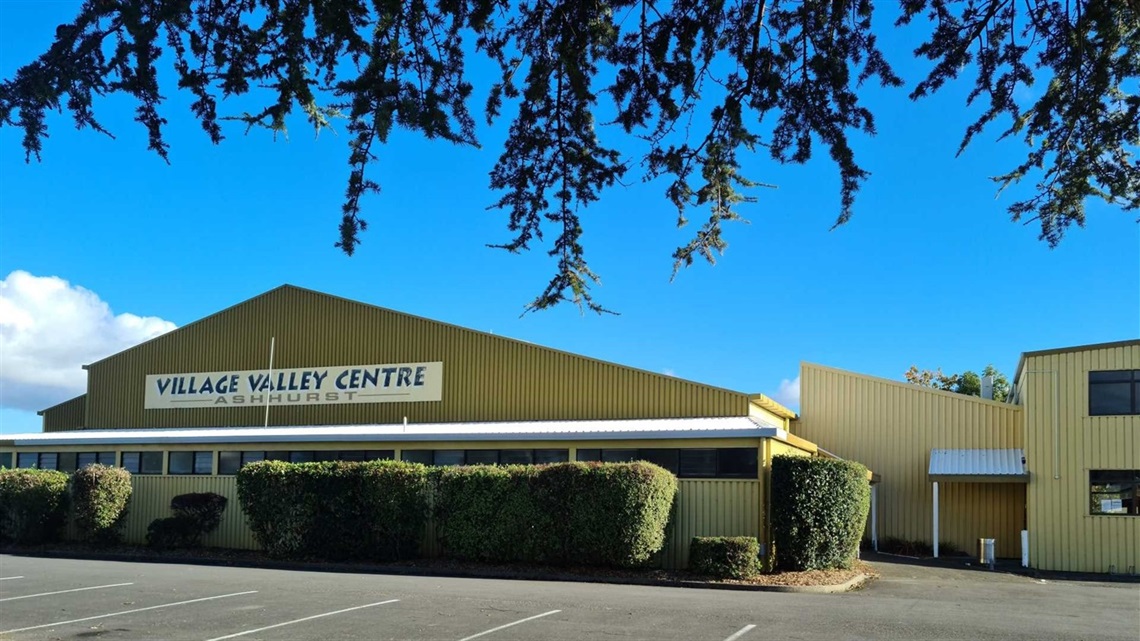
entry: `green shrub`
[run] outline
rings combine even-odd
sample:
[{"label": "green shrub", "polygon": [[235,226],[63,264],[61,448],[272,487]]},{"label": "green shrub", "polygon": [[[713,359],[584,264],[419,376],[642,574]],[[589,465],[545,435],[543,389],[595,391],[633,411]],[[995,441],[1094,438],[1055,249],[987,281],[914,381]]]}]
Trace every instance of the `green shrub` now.
[{"label": "green shrub", "polygon": [[106,544],[119,542],[132,492],[131,475],[126,469],[96,464],[87,466],[75,472],[71,478],[73,511],[77,530],[81,538],[93,542]]},{"label": "green shrub", "polygon": [[855,560],[869,510],[870,490],[866,467],[854,462],[834,459],[785,456],[775,456],[772,461],[771,484],[771,526],[776,569],[795,570],[849,568]]},{"label": "green shrub", "polygon": [[202,537],[216,530],[220,524],[222,515],[228,504],[228,498],[214,493],[190,493],[176,496],[171,499],[171,509],[176,518],[180,518],[193,525],[188,545],[193,546],[199,545]]},{"label": "green shrub", "polygon": [[756,537],[693,537],[690,544],[689,567],[694,573],[720,578],[744,579],[756,575],[759,570],[759,543]]},{"label": "green shrub", "polygon": [[612,464],[586,463],[565,463],[552,465],[495,467],[481,466],[442,469],[434,473],[436,531],[446,556],[464,559],[626,567],[647,563],[664,545],[666,527],[677,489],[675,477],[662,468],[646,463]]},{"label": "green shrub", "polygon": [[0,470],[0,539],[25,544],[41,543],[56,540],[66,522],[69,504],[69,478],[67,474],[52,470],[22,469]]},{"label": "green shrub", "polygon": [[933,548],[930,542],[919,540],[909,540],[891,536],[893,537],[885,537],[879,541],[879,551],[884,553],[916,557],[929,557],[933,555]]},{"label": "green shrub", "polygon": [[192,518],[184,516],[175,516],[156,519],[149,524],[146,538],[149,546],[158,549],[169,549],[194,547],[200,538],[200,529],[199,522]]},{"label": "green shrub", "polygon": [[237,475],[238,498],[254,536],[267,553],[278,558],[316,557],[334,559],[390,560],[414,556],[418,551],[428,513],[428,491],[427,468],[418,464],[392,461],[354,462],[333,462],[294,464],[277,461],[263,461],[244,466]]}]

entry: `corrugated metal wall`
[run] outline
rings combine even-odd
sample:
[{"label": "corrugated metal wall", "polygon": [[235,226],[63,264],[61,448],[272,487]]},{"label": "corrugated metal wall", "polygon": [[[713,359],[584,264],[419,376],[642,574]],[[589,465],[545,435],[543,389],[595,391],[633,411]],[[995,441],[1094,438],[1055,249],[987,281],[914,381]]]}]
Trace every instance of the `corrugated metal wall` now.
[{"label": "corrugated metal wall", "polygon": [[[759,480],[702,480],[679,480],[675,519],[662,558],[664,567],[687,567],[690,540],[694,536],[759,536],[762,488]],[[242,549],[259,549],[245,521],[236,493],[236,478],[231,476],[134,476],[132,480],[133,492],[130,509],[124,531],[124,541],[136,544],[145,544],[148,525],[155,519],[170,516],[169,501],[176,495],[194,492],[213,492],[226,497],[230,500],[218,529],[203,540],[206,546]],[[435,541],[433,524],[428,523],[423,552],[429,557],[439,553],[439,548]]]},{"label": "corrugated metal wall", "polygon": [[1140,518],[1133,516],[1090,515],[1089,470],[1140,469],[1140,416],[1088,416],[1088,371],[1140,369],[1140,342],[1124,346],[1027,356],[1024,369],[1018,382],[1027,420],[1026,454],[1031,463],[1031,482],[1028,489],[1028,507],[1031,565],[1041,569],[1069,571],[1108,572],[1113,565],[1117,572],[1127,572],[1129,566],[1140,570]]},{"label": "corrugated metal wall", "polygon": [[84,428],[86,408],[86,395],[81,395],[43,411],[43,432],[54,432]]},{"label": "corrugated metal wall", "polygon": [[129,543],[145,544],[148,526],[154,519],[172,516],[169,503],[173,497],[181,494],[210,492],[225,496],[229,501],[218,529],[202,539],[205,546],[244,549],[259,549],[246,523],[237,496],[235,476],[145,476],[137,475],[132,477],[132,497],[124,531],[124,540]]},{"label": "corrugated metal wall", "polygon": [[662,558],[663,566],[667,568],[687,568],[691,539],[695,536],[744,536],[761,537],[761,515],[763,491],[762,481],[756,480],[705,480],[683,479],[678,481],[678,491],[675,518]]},{"label": "corrugated metal wall", "polygon": [[[859,461],[881,476],[878,494],[879,538],[894,537],[932,542],[932,487],[927,475],[931,448],[1021,448],[1022,421],[1019,407],[857,374],[804,362],[801,369],[801,416],[791,424],[792,432],[841,457]],[[1024,488],[973,483],[940,484],[941,538],[969,551],[976,547],[976,538],[995,538],[999,557],[1019,557],[1020,533],[1024,519]]]},{"label": "corrugated metal wall", "polygon": [[144,410],[145,375],[266,368],[271,337],[276,337],[274,368],[430,361],[444,362],[443,402],[323,405],[275,407],[270,412],[270,425],[391,424],[407,419],[413,422],[638,418],[748,415],[750,401],[746,395],[461,328],[286,285],[88,367],[87,428],[255,426],[264,422],[263,407]]}]

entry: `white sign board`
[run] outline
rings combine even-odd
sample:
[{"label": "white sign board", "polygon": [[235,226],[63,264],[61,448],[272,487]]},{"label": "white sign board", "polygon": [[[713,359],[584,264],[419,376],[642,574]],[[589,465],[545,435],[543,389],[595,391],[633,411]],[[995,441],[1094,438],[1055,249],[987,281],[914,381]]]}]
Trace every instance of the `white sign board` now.
[{"label": "white sign board", "polygon": [[1125,512],[1122,499],[1101,499],[1101,513],[1123,513]]},{"label": "white sign board", "polygon": [[271,370],[228,371],[147,375],[146,380],[145,409],[296,405],[441,401],[442,395],[443,362],[422,362],[414,363],[359,365]]}]

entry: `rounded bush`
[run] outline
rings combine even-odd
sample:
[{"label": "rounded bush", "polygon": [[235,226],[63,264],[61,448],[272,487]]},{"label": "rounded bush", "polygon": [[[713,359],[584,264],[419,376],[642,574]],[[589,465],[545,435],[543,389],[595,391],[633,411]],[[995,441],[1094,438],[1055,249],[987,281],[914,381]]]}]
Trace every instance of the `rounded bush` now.
[{"label": "rounded bush", "polygon": [[43,543],[58,539],[66,522],[69,504],[69,478],[67,474],[52,470],[24,469],[0,469],[0,539],[23,544]]},{"label": "rounded bush", "polygon": [[76,526],[79,536],[85,540],[106,544],[119,542],[132,492],[131,475],[126,469],[96,464],[87,466],[75,472],[71,477],[72,501]]},{"label": "rounded bush", "polygon": [[788,456],[775,456],[772,461],[771,484],[771,527],[776,569],[792,571],[851,567],[856,559],[870,505],[870,489],[866,468],[859,463],[835,459]]},{"label": "rounded bush", "polygon": [[693,537],[690,544],[689,567],[695,573],[723,579],[744,579],[756,575],[760,570],[759,555],[759,543],[756,537]]}]

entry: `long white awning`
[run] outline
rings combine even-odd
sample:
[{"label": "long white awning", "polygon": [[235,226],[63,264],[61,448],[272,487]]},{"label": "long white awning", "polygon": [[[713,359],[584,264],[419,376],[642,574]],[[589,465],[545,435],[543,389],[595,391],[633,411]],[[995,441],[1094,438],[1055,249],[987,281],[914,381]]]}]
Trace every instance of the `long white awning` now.
[{"label": "long white awning", "polygon": [[1029,478],[1024,451],[1018,448],[1009,449],[932,449],[928,474],[931,481],[990,482],[1027,482]]},{"label": "long white awning", "polygon": [[625,420],[487,422],[418,424],[223,428],[78,430],[58,432],[0,435],[0,443],[16,446],[148,444],[337,442],[360,441],[562,441],[640,439],[693,439],[742,437],[787,439],[788,433],[781,428],[765,425],[751,417],[710,417]]}]

